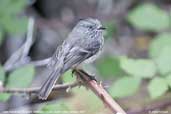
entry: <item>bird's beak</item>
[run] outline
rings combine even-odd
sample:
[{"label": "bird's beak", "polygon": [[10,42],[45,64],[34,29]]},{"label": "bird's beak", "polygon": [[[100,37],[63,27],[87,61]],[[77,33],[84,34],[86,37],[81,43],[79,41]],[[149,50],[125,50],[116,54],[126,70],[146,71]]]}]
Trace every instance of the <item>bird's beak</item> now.
[{"label": "bird's beak", "polygon": [[105,30],[107,28],[103,27],[99,27],[98,30]]}]

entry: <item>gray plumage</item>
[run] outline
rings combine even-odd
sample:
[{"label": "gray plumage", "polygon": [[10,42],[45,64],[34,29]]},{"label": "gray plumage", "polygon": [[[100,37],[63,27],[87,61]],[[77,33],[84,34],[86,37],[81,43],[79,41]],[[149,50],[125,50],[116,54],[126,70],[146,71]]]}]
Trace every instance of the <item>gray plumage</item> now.
[{"label": "gray plumage", "polygon": [[41,99],[47,99],[47,98],[51,91],[55,83],[61,75],[69,69],[77,66],[83,62],[91,62],[95,60],[99,54],[103,46],[104,39],[103,36],[103,29],[102,25],[99,20],[90,18],[87,19],[83,20],[82,20],[74,27],[72,31],[69,35],[67,39],[63,42],[61,46],[58,47],[51,60],[48,66],[51,67],[51,73],[49,77],[45,82],[41,88],[38,96]]}]

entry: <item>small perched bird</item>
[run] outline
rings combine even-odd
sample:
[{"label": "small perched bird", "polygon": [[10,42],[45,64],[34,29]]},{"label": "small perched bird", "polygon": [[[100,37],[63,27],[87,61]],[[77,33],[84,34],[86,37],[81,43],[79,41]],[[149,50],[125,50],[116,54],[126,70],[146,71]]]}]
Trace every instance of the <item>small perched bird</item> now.
[{"label": "small perched bird", "polygon": [[38,95],[39,99],[47,99],[48,96],[52,90],[53,87],[55,83],[62,74],[71,68],[74,68],[78,66],[79,64],[84,63],[88,63],[94,61],[97,57],[101,51],[104,43],[103,32],[104,28],[99,20],[91,18],[87,18],[89,19],[80,20],[76,26],[74,27],[72,31],[69,35],[67,39],[63,41],[62,45],[59,46],[54,54],[51,59],[48,65],[51,69],[52,70],[50,74],[48,79],[45,82],[41,88]]}]

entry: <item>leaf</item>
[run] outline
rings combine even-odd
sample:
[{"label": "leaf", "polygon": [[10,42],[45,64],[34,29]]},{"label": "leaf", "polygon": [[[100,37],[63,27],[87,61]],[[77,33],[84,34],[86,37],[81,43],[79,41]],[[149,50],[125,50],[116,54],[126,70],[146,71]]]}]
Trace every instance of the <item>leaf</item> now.
[{"label": "leaf", "polygon": [[163,95],[168,89],[167,81],[163,78],[157,77],[156,77],[152,80],[151,80],[148,86],[148,90],[150,94],[151,98],[153,98],[154,99],[159,97]]},{"label": "leaf", "polygon": [[23,12],[26,5],[27,5],[27,1],[25,0],[19,0],[15,1],[11,0],[2,0],[0,4],[0,24],[3,30],[5,30],[10,33],[12,34],[16,34],[25,32],[27,27],[27,21],[26,17],[20,16],[19,13]]},{"label": "leaf", "polygon": [[66,72],[65,72],[62,77],[63,81],[66,82],[74,82],[72,81],[76,80],[75,76],[72,76],[72,71],[70,70]]},{"label": "leaf", "polygon": [[0,79],[3,83],[5,78],[5,73],[3,68],[0,64]]},{"label": "leaf", "polygon": [[13,17],[13,18],[10,16],[5,17],[5,16],[1,18],[1,21],[5,30],[12,34],[16,34],[23,33],[26,31],[27,27],[27,22],[28,22],[26,18],[22,18],[18,19],[17,17]]},{"label": "leaf", "polygon": [[31,83],[35,73],[34,67],[30,65],[26,65],[28,66],[25,66],[14,71],[9,75],[9,81],[8,79],[7,87],[11,87],[22,88],[28,87]]},{"label": "leaf", "polygon": [[27,1],[25,0],[18,0],[16,1],[10,0],[10,3],[7,5],[10,6],[8,9],[11,13],[12,14],[16,14],[21,13],[27,4]]},{"label": "leaf", "polygon": [[4,102],[8,100],[11,95],[12,94],[6,93],[0,93],[0,101]]},{"label": "leaf", "polygon": [[118,58],[110,57],[107,57],[103,58],[98,61],[97,60],[96,67],[97,68],[99,73],[103,76],[106,77],[113,76],[117,75],[116,76],[121,74],[122,71],[121,70],[119,63],[119,59]]},{"label": "leaf", "polygon": [[124,97],[133,95],[138,89],[138,88],[140,84],[141,80],[140,78],[130,77],[124,77],[118,80],[110,87],[109,92],[113,97]]},{"label": "leaf", "polygon": [[154,59],[157,65],[157,69],[158,68],[160,73],[164,75],[170,72],[171,72],[171,65],[170,67],[171,63],[171,56],[170,49],[171,51],[171,46],[166,46],[168,47],[164,46],[166,47],[161,50],[160,51],[160,55],[155,59]]},{"label": "leaf", "polygon": [[144,30],[157,31],[168,28],[169,26],[169,18],[168,14],[156,6],[152,4],[147,3],[149,4],[144,4],[139,6],[134,9],[133,10],[133,11],[128,14],[128,21],[132,24],[139,29]]},{"label": "leaf", "polygon": [[169,46],[171,45],[171,33],[162,33],[160,34],[154,38],[154,41],[153,39],[150,45],[149,52],[150,57],[153,58],[158,57],[161,53],[161,49],[162,51],[164,47]]},{"label": "leaf", "polygon": [[0,9],[1,10],[0,13],[2,15],[15,15],[21,13],[26,5],[27,1],[25,0],[19,0],[15,1],[11,0],[1,0]]},{"label": "leaf", "polygon": [[120,62],[121,68],[127,73],[134,76],[138,77],[151,78],[156,72],[156,68],[154,63],[153,62],[153,61],[146,59],[141,59],[135,60],[124,57],[121,57]]}]

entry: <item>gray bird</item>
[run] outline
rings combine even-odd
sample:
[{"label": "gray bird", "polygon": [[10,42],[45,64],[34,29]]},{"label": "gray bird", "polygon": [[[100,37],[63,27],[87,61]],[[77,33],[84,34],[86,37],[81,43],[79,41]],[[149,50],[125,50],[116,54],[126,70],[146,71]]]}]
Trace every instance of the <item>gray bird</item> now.
[{"label": "gray bird", "polygon": [[59,46],[54,54],[51,59],[51,60],[48,65],[51,69],[52,70],[49,77],[45,82],[41,88],[38,95],[39,99],[47,99],[47,98],[51,91],[55,83],[62,74],[71,68],[75,68],[76,67],[80,64],[86,62],[84,63],[89,63],[95,60],[101,51],[103,46],[104,41],[103,34],[103,30],[106,28],[103,28],[101,23],[99,20],[91,18],[87,18],[89,19],[80,20],[77,25],[73,28],[72,32],[71,32],[66,40]]}]

